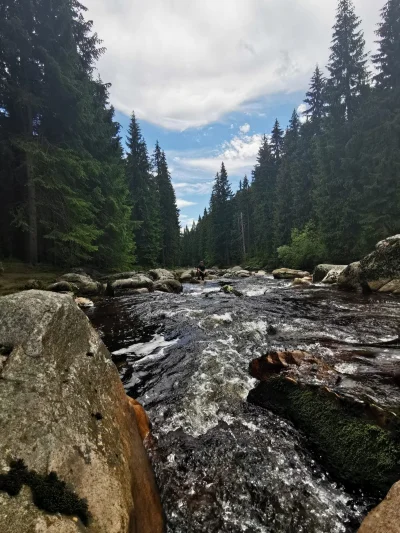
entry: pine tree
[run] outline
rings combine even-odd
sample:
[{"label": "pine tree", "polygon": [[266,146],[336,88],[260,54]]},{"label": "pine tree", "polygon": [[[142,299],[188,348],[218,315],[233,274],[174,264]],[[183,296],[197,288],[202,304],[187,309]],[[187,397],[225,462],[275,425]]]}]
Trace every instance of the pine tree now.
[{"label": "pine tree", "polygon": [[152,267],[156,266],[160,253],[160,239],[161,235],[160,218],[160,201],[156,181],[151,172],[151,166],[148,155],[146,144],[143,138],[134,113],[132,113],[127,143],[128,150],[126,164],[126,172],[128,179],[130,193],[133,206],[132,218],[136,225],[136,233],[137,261],[139,265]]},{"label": "pine tree", "polygon": [[160,262],[165,266],[173,266],[179,264],[180,246],[180,237],[179,214],[176,203],[176,198],[174,189],[172,185],[165,154],[161,149],[157,141],[153,158],[153,165],[157,184],[160,208],[161,236],[161,247]]},{"label": "pine tree", "polygon": [[378,43],[379,47],[378,53],[373,57],[373,61],[379,71],[374,78],[378,87],[384,89],[392,89],[400,87],[400,0],[388,0],[382,11],[382,21],[379,25],[377,32],[379,39]]},{"label": "pine tree", "polygon": [[311,80],[309,90],[306,94],[304,102],[307,106],[307,109],[303,113],[316,127],[318,131],[322,119],[325,115],[325,106],[324,93],[326,80],[323,76],[321,71],[317,65]]},{"label": "pine tree", "polygon": [[327,84],[327,96],[330,113],[341,119],[350,119],[354,117],[359,105],[360,96],[364,94],[368,80],[368,74],[366,66],[367,57],[363,32],[359,29],[360,19],[356,16],[352,0],[339,0],[331,50],[328,67],[330,75]]}]

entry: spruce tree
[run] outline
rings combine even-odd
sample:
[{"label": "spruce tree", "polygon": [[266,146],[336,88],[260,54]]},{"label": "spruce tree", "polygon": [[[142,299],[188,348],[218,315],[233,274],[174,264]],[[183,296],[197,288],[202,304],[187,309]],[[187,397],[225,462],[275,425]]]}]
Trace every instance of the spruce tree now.
[{"label": "spruce tree", "polygon": [[324,93],[326,81],[318,65],[317,65],[311,80],[309,89],[306,95],[304,102],[307,106],[307,108],[303,114],[319,129],[322,119],[325,115],[325,106]]},{"label": "spruce tree", "polygon": [[382,11],[382,20],[376,33],[379,38],[378,43],[379,47],[378,52],[373,58],[373,62],[379,71],[374,78],[377,86],[383,89],[392,89],[400,87],[400,0],[388,0]]},{"label": "spruce tree", "polygon": [[283,131],[280,126],[278,119],[276,119],[273,129],[271,133],[271,140],[270,145],[272,154],[276,162],[279,163],[281,159],[283,152],[284,138]]},{"label": "spruce tree", "polygon": [[334,114],[336,118],[349,120],[353,118],[359,106],[360,96],[364,94],[368,80],[367,63],[367,57],[363,32],[359,28],[361,23],[355,12],[352,0],[339,0],[335,24],[333,28],[333,37],[328,67],[330,76],[327,82],[327,97],[330,113]]},{"label": "spruce tree", "polygon": [[165,266],[173,266],[179,264],[180,246],[180,237],[179,214],[176,203],[176,198],[174,189],[172,185],[165,154],[161,149],[157,141],[153,158],[153,167],[156,177],[160,210],[161,236],[161,245],[160,262]]},{"label": "spruce tree", "polygon": [[212,192],[210,204],[211,226],[210,230],[211,234],[212,250],[212,260],[218,264],[223,265],[229,265],[231,260],[232,236],[232,212],[230,202],[232,198],[232,193],[224,163],[222,162],[220,171],[216,176]]},{"label": "spruce tree", "polygon": [[160,254],[160,240],[161,236],[160,217],[160,200],[155,178],[151,172],[151,164],[148,155],[147,148],[134,113],[132,113],[127,142],[128,149],[126,163],[126,171],[133,208],[132,213],[132,220],[136,225],[135,233],[137,261],[140,266],[156,267]]}]

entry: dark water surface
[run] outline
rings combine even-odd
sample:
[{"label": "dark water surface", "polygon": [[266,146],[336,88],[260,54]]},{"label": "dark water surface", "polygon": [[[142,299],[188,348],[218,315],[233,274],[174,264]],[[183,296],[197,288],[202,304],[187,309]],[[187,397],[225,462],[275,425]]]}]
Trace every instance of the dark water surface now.
[{"label": "dark water surface", "polygon": [[272,349],[303,349],[321,356],[341,373],[340,392],[358,396],[389,406],[400,404],[400,352],[399,333],[400,301],[388,296],[350,294],[321,286],[295,289],[289,283],[266,277],[235,282],[235,286],[246,295],[241,299],[219,293],[219,284],[210,282],[203,286],[186,286],[182,295],[161,294],[135,295],[101,300],[88,314],[116,359],[127,359],[120,369],[121,378],[128,393],[139,400],[149,413],[153,426],[153,440],[149,447],[171,533],[348,533],[355,532],[370,502],[361,494],[351,494],[333,480],[318,465],[318,458],[307,450],[305,438],[289,423],[268,411],[246,403],[247,394],[257,383],[248,373],[249,362]]}]

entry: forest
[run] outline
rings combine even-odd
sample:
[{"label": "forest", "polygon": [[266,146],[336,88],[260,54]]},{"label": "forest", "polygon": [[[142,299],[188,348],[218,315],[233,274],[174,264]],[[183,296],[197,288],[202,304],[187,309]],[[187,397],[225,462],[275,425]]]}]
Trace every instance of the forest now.
[{"label": "forest", "polygon": [[400,231],[400,0],[389,0],[383,9],[376,33],[378,50],[371,56],[367,53],[361,23],[350,0],[339,0],[326,75],[317,65],[304,101],[306,108],[302,117],[294,110],[285,132],[277,120],[270,134],[264,135],[255,167],[250,178],[244,177],[236,194],[232,193],[224,163],[215,177],[209,208],[193,227],[184,229],[182,244],[182,264],[192,264],[202,257],[210,264],[226,265],[241,263],[255,267],[284,266],[298,268],[311,268],[320,262],[348,264],[373,250],[375,243]]},{"label": "forest", "polygon": [[270,134],[264,135],[252,175],[243,177],[238,192],[232,192],[224,162],[217,173],[209,205],[197,222],[181,233],[175,195],[165,153],[157,143],[151,156],[133,112],[126,147],[122,143],[120,128],[109,100],[110,85],[98,78],[94,66],[105,50],[85,15],[86,8],[76,0],[2,0],[0,10],[0,258],[65,266],[91,265],[102,270],[121,270],[133,267],[193,265],[201,259],[222,266],[240,263],[255,267],[280,265],[309,268],[322,260],[346,264],[370,251],[378,240],[400,232],[400,0],[388,0],[376,29],[378,49],[371,57],[367,52],[361,24],[351,0],[339,0],[327,69],[317,66],[305,98],[306,109],[301,117],[295,110],[285,132],[277,120]]},{"label": "forest", "polygon": [[0,10],[0,258],[12,258],[34,264],[39,262],[62,266],[92,265],[103,270],[125,269],[135,264],[150,266],[159,264],[174,265],[179,262],[180,232],[177,207],[165,154],[157,143],[151,159],[133,114],[126,151],[122,145],[119,126],[114,117],[114,110],[109,102],[109,85],[95,76],[95,63],[105,51],[98,36],[92,30],[92,23],[85,19],[85,7],[75,0],[43,0],[36,2],[25,0],[1,0]]}]

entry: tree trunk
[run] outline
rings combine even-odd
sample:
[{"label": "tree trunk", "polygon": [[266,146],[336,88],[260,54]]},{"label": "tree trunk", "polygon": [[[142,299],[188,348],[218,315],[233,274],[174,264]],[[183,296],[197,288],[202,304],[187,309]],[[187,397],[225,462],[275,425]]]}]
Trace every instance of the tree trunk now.
[{"label": "tree trunk", "polygon": [[33,171],[32,159],[30,154],[26,154],[26,171],[28,194],[28,220],[29,226],[28,249],[28,254],[29,262],[33,265],[37,264],[38,260],[38,249],[37,226],[37,215],[36,192]]}]

